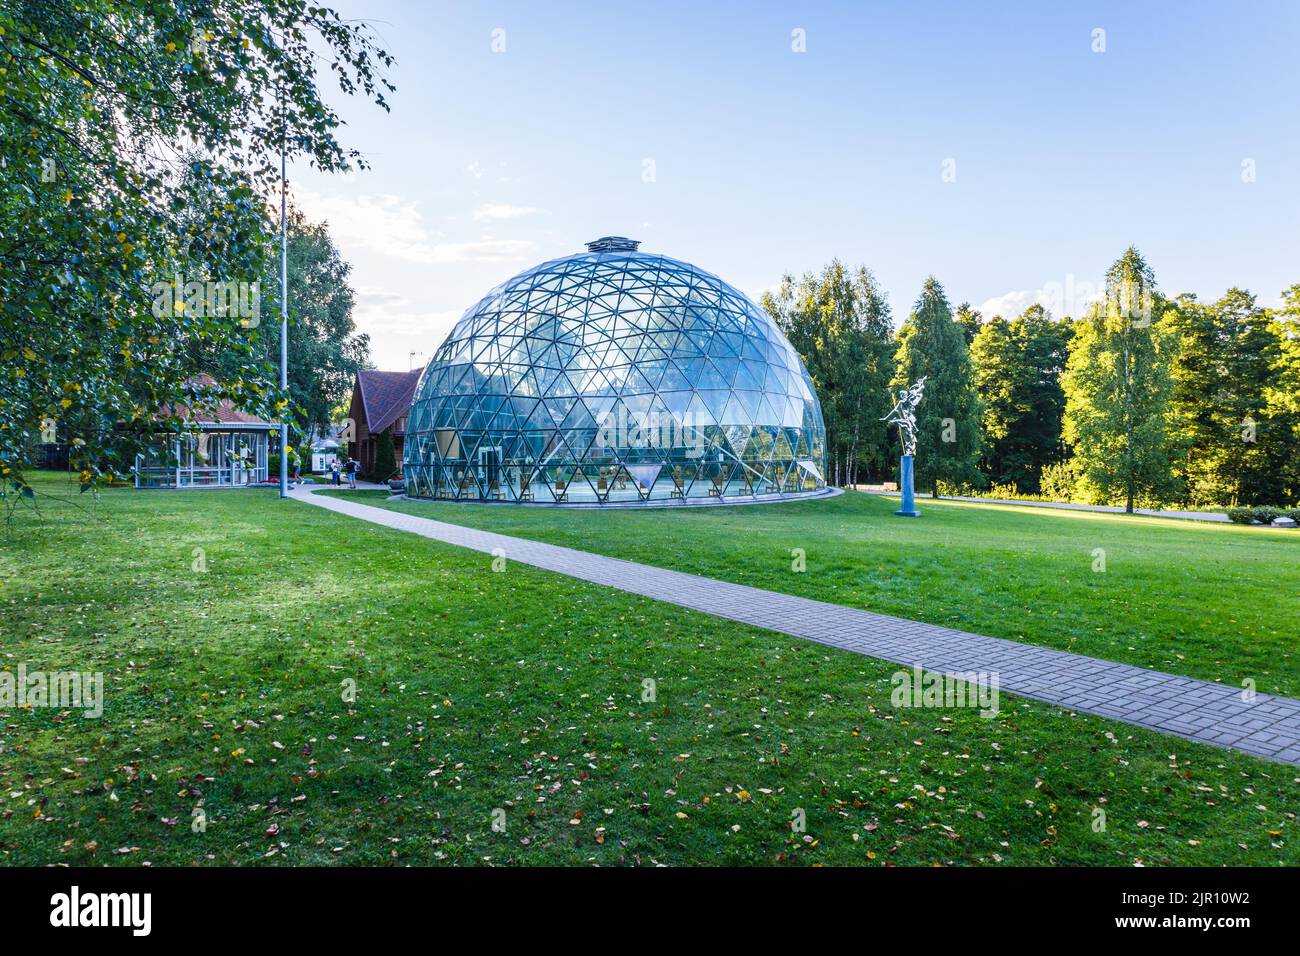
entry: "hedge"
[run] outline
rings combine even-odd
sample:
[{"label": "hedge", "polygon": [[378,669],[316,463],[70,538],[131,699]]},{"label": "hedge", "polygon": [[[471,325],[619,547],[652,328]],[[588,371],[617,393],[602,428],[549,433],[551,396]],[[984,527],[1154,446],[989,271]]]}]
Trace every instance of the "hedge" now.
[{"label": "hedge", "polygon": [[1262,524],[1270,524],[1276,517],[1290,517],[1300,525],[1300,508],[1284,508],[1273,506],[1242,506],[1227,509],[1226,513],[1232,522],[1244,524],[1258,522]]}]

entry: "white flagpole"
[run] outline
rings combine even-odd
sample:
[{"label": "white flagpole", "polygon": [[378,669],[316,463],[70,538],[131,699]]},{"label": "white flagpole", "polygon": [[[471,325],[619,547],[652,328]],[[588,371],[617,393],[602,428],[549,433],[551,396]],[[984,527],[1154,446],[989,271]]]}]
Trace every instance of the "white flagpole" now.
[{"label": "white flagpole", "polygon": [[[282,141],[281,156],[282,175],[281,190],[281,299],[282,313],[280,351],[280,384],[283,392],[287,393],[288,383],[288,351],[287,347],[288,325],[287,268],[287,182],[285,149]],[[288,494],[288,427],[287,418],[282,417],[280,428],[280,460],[279,493],[280,498],[286,498]]]}]

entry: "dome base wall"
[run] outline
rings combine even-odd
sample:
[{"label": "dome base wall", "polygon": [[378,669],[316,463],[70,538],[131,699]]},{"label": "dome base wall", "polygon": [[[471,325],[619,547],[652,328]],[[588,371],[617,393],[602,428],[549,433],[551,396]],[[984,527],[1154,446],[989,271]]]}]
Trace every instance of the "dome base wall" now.
[{"label": "dome base wall", "polygon": [[699,498],[653,499],[638,501],[572,501],[560,502],[514,501],[473,498],[457,499],[435,498],[405,494],[395,495],[391,500],[434,501],[465,505],[478,505],[586,510],[692,508],[701,507],[726,507],[771,504],[832,498],[843,494],[843,489],[824,486],[814,491],[797,492],[765,495]]}]

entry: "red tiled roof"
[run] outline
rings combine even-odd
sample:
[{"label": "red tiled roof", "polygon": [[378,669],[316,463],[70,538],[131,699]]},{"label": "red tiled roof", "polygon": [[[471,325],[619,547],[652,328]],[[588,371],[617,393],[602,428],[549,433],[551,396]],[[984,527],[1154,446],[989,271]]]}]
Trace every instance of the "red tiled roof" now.
[{"label": "red tiled roof", "polygon": [[215,411],[214,420],[217,423],[229,424],[234,423],[242,424],[263,425],[273,429],[275,426],[259,418],[236,409],[227,401],[223,401]]},{"label": "red tiled roof", "polygon": [[[175,405],[175,413],[181,417],[193,420],[200,424],[235,424],[264,426],[269,429],[277,426],[238,409],[228,400],[222,400],[215,409],[199,409],[193,410],[182,404]],[[208,375],[199,375],[188,384],[208,389],[217,389],[217,382]]]},{"label": "red tiled roof", "polygon": [[366,427],[372,433],[380,433],[408,412],[423,369],[422,367],[406,373],[370,370],[362,370],[357,373],[357,387],[360,392]]}]

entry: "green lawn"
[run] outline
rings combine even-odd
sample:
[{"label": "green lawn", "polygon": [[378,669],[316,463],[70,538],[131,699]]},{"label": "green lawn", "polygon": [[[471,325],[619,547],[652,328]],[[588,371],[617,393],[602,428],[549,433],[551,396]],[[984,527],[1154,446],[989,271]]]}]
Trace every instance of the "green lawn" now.
[{"label": "green lawn", "polygon": [[[1300,531],[1227,524],[920,499],[921,519],[894,517],[898,501],[850,492],[834,499],[746,507],[603,511],[397,501],[386,505],[397,510],[971,631],[1235,685],[1250,677],[1259,691],[1300,697]],[[806,552],[806,573],[793,573],[791,553],[796,547]],[[384,492],[347,492],[366,503],[385,505]],[[1094,571],[1096,549],[1104,550],[1104,571]]]},{"label": "green lawn", "polygon": [[[1296,865],[1297,770],[1004,695],[1001,716],[987,721],[972,710],[899,711],[889,705],[892,666],[516,565],[493,573],[491,558],[359,522],[261,491],[109,492],[98,501],[40,499],[40,514],[22,510],[0,543],[0,647],[6,669],[104,671],[108,688],[102,719],[44,708],[0,712],[0,860],[12,864],[331,864],[528,863],[677,864],[1219,864]],[[826,502],[816,508],[619,516],[480,513],[490,522],[573,521],[602,549],[601,522],[628,529],[662,560],[711,527],[716,536],[670,560],[742,570],[706,549],[760,553],[770,523],[805,513],[813,528],[780,547],[809,547],[808,585],[825,572],[826,524],[840,528],[838,548],[853,548],[852,521],[878,521],[881,538],[902,544],[875,503]],[[934,507],[913,527],[912,561],[920,568],[944,524],[1011,521],[1010,517]],[[1075,614],[1051,593],[1036,610],[1034,622]],[[984,584],[990,594],[1007,585],[993,577],[1005,557],[992,550]],[[1095,593],[1104,598],[1126,560],[1118,554]],[[845,568],[841,598],[867,593]],[[1271,545],[1244,537],[1228,539],[1247,554]],[[41,475],[40,491],[66,494],[64,482]],[[353,706],[341,700],[342,682],[351,680],[360,693]],[[199,804],[210,821],[202,833],[189,824]],[[645,679],[658,681],[655,702],[641,700]],[[807,833],[791,832],[797,812],[806,814]],[[895,583],[893,602],[919,586]]]}]

